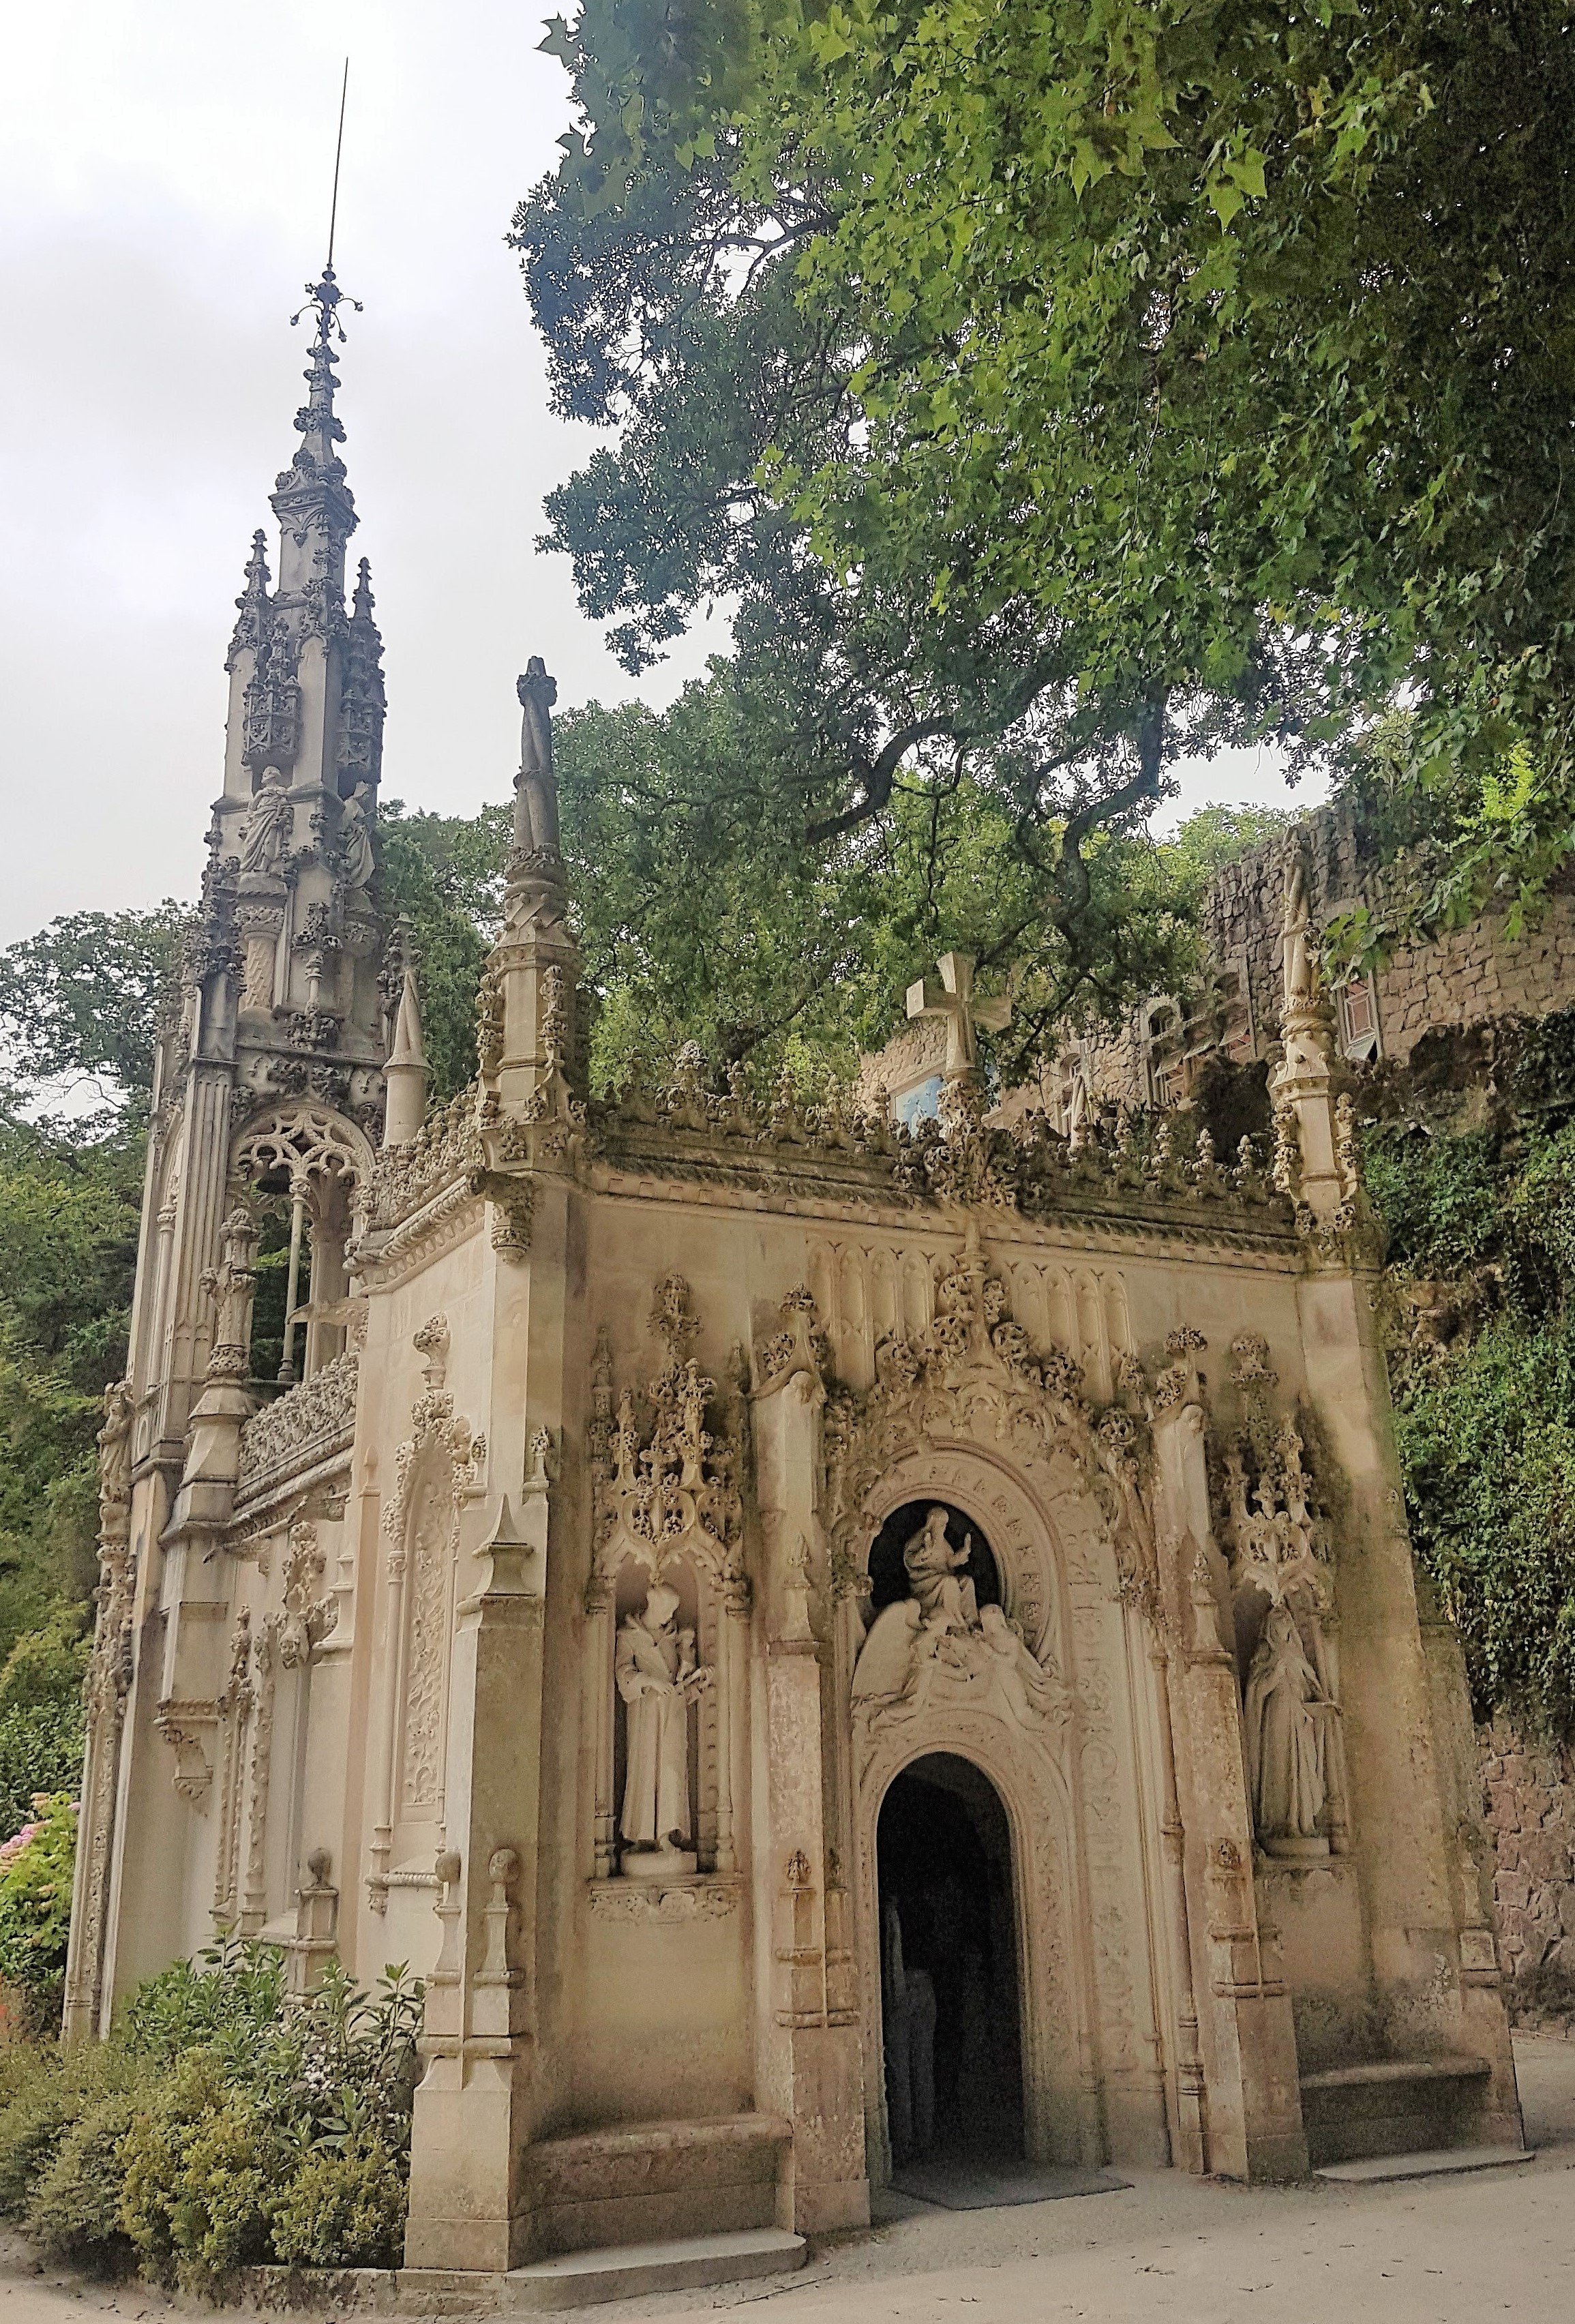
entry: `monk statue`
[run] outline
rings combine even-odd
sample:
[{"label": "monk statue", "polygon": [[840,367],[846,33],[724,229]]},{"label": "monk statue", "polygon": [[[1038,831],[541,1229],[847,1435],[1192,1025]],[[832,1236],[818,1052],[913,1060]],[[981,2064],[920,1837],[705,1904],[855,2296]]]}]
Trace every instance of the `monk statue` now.
[{"label": "monk statue", "polygon": [[[626,1775],[620,1828],[625,1844],[622,1870],[634,1875],[674,1868],[674,1858],[691,1847],[688,1735],[689,1705],[711,1681],[712,1673],[696,1665],[694,1629],[677,1628],[679,1597],[668,1584],[651,1585],[642,1610],[630,1613],[620,1626],[615,1652],[615,1682],[626,1709]],[[686,1858],[682,1869],[694,1870],[693,1858]]]},{"label": "monk statue", "polygon": [[261,785],[244,821],[241,837],[239,865],[242,873],[274,873],[292,835],[294,812],[284,774],[276,766],[264,768]]},{"label": "monk statue", "polygon": [[522,853],[557,855],[559,851],[559,828],[550,713],[557,696],[557,681],[547,673],[542,657],[531,656],[516,686],[523,714],[520,769],[517,779],[513,845]]},{"label": "monk statue", "polygon": [[1250,1795],[1257,1836],[1268,1855],[1304,1856],[1327,1852],[1327,1840],[1318,1831],[1327,1795],[1325,1720],[1334,1708],[1305,1649],[1294,1613],[1283,1603],[1271,1607],[1249,1670],[1243,1704]]}]

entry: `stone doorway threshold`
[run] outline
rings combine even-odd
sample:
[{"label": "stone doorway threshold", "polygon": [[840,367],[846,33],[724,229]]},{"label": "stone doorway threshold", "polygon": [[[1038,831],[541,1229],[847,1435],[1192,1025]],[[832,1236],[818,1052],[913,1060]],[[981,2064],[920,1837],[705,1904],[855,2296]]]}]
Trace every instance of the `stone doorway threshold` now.
[{"label": "stone doorway threshold", "polygon": [[505,2312],[553,2310],[679,2290],[708,2287],[802,2268],[807,2252],[804,2236],[783,2230],[763,2227],[563,2254],[517,2268],[502,2279],[500,2305]]},{"label": "stone doorway threshold", "polygon": [[1036,2165],[999,2159],[970,2160],[964,2157],[908,2163],[895,2172],[889,2183],[892,2191],[926,2204],[953,2210],[971,2210],[1020,2206],[1073,2197],[1130,2190],[1132,2183],[1108,2171]]},{"label": "stone doorway threshold", "polygon": [[1478,2145],[1458,2148],[1366,2157],[1322,2165],[1313,2173],[1318,2179],[1340,2183],[1382,2183],[1525,2164],[1534,2160],[1534,2150]]}]

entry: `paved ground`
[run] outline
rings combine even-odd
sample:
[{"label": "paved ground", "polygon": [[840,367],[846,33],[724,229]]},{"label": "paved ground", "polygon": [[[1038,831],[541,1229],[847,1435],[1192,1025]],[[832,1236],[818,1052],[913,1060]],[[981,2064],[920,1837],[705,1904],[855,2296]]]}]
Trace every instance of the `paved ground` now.
[{"label": "paved ground", "polygon": [[[802,2274],[770,2283],[628,2302],[578,2313],[620,2324],[651,2316],[672,2319],[770,2302],[769,2324],[1484,2324],[1507,2315],[1521,2324],[1575,2324],[1575,2041],[1520,2037],[1516,2044],[1528,2137],[1539,2159],[1515,2171],[1373,2188],[1236,2189],[1163,2173],[1141,2174],[1131,2190],[985,2213],[918,2211],[819,2248]],[[128,2324],[174,2324],[157,2296],[81,2282],[56,2271],[35,2271],[16,2253],[0,2253],[0,2324],[59,2324],[94,2309]]]}]

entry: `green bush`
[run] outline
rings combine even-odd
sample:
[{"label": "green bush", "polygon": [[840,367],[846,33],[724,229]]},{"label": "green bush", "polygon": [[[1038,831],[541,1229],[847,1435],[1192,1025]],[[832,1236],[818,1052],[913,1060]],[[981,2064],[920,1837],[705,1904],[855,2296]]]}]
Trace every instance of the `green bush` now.
[{"label": "green bush", "polygon": [[[79,1704],[89,1653],[89,1642],[83,1633],[86,1609],[77,1602],[61,1603],[43,1624],[19,1636],[0,1670],[0,1719],[12,1712],[36,1710],[44,1706]],[[33,1789],[50,1788],[35,1783]]]},{"label": "green bush", "polygon": [[77,1803],[68,1792],[37,1795],[33,1802],[34,1820],[0,1846],[0,1978],[13,1995],[20,1997],[40,2024],[59,2009],[63,1981],[69,1935],[77,1825]]},{"label": "green bush", "polygon": [[49,2255],[99,2264],[129,2252],[150,2280],[190,2292],[214,2293],[235,2269],[262,2261],[329,2266],[397,2264],[403,2234],[420,1987],[392,1970],[369,1996],[336,1968],[308,2000],[285,1994],[280,1954],[265,1946],[231,1942],[164,1972],[138,1988],[109,2041],[69,2049],[39,2043],[0,2053],[0,2214],[17,2221]]},{"label": "green bush", "polygon": [[401,2159],[373,2131],[352,2134],[338,2149],[321,2148],[309,2155],[292,2180],[273,2218],[273,2245],[279,2260],[298,2265],[397,2267],[401,2256],[406,2206],[406,2170]]},{"label": "green bush", "polygon": [[81,1778],[84,1746],[84,1724],[79,1697],[66,1700],[48,1701],[0,1711],[0,1839],[12,1837],[32,1818],[32,1802],[37,1794],[76,1793]]},{"label": "green bush", "polygon": [[1473,1341],[1448,1350],[1411,1376],[1397,1404],[1396,1429],[1414,1544],[1461,1636],[1478,1715],[1502,1709],[1538,1731],[1575,1732],[1575,1310],[1536,1323],[1510,1312],[1493,1318]]},{"label": "green bush", "polygon": [[48,2256],[106,2265],[125,2248],[127,2239],[122,2218],[122,2153],[135,2117],[136,2103],[131,2092],[118,2092],[88,2103],[51,2143],[49,2162],[40,2170],[35,2163],[23,2180],[23,2219],[29,2236]]}]

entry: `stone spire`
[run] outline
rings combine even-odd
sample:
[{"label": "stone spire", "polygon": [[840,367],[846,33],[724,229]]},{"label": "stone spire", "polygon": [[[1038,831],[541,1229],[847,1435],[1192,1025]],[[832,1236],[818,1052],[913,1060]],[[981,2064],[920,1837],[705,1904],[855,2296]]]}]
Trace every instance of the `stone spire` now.
[{"label": "stone spire", "polygon": [[576,946],[567,923],[567,901],[561,853],[551,717],[557,688],[539,656],[531,656],[516,685],[522,713],[520,767],[516,777],[513,840],[507,861],[502,935],[488,964],[489,984],[497,996],[496,1035],[492,1055],[482,1058],[490,1111],[539,1123],[566,1118],[573,1102],[566,1078],[572,1053]]},{"label": "stone spire", "polygon": [[[307,294],[313,327],[296,453],[271,493],[281,532],[274,558],[261,530],[253,536],[226,660],[230,687],[223,789],[213,808],[200,913],[185,954],[181,1013],[162,1045],[152,1170],[173,1187],[166,1275],[144,1249],[138,1283],[167,1282],[168,1315],[134,1351],[139,1395],[156,1384],[162,1402],[156,1425],[161,1460],[173,1471],[207,1379],[212,1298],[203,1286],[221,1269],[222,1228],[250,1130],[268,1130],[282,1155],[309,1115],[346,1170],[353,1154],[364,1168],[382,1122],[384,1076],[404,961],[386,958],[391,923],[379,888],[376,809],[384,715],[382,652],[365,563],[345,605],[345,546],[357,521],[342,457],[335,364],[345,300],[330,265]],[[314,1294],[342,1277],[344,1185],[311,1217]],[[198,1468],[215,1473],[218,1458],[206,1437]]]},{"label": "stone spire", "polygon": [[1280,1191],[1293,1197],[1305,1226],[1348,1235],[1368,1223],[1349,1098],[1340,1092],[1341,1071],[1335,1049],[1334,1025],[1311,922],[1306,831],[1300,828],[1292,837],[1286,855],[1282,928],[1281,1055],[1268,1079],[1276,1125],[1275,1177]]},{"label": "stone spire", "polygon": [[428,1078],[414,966],[404,966],[391,1049],[384,1073],[387,1094],[382,1144],[386,1148],[407,1143],[419,1131],[425,1110]]},{"label": "stone spire", "polygon": [[[282,530],[280,589],[286,595],[318,594],[343,608],[345,545],[358,521],[344,464],[336,448],[345,438],[345,429],[336,412],[334,399],[339,383],[334,368],[334,344],[345,337],[336,311],[345,299],[329,263],[317,284],[308,286],[308,301],[292,321],[311,311],[317,323],[307,372],[308,401],[296,413],[295,425],[303,438],[290,467],[280,475],[271,499]],[[348,301],[359,312],[359,301]]]}]

